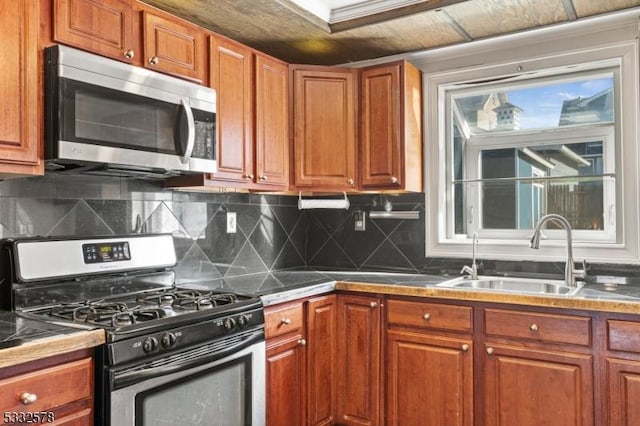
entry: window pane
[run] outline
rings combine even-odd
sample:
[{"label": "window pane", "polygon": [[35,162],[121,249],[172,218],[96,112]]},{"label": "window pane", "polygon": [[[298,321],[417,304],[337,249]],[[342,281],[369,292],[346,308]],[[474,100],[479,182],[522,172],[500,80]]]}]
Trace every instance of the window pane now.
[{"label": "window pane", "polygon": [[460,118],[468,127],[471,134],[480,134],[490,132],[557,128],[563,126],[614,122],[614,80],[612,71],[577,79],[544,79],[538,82],[529,82],[518,85],[495,85],[471,94],[459,94],[452,97]]},{"label": "window pane", "polygon": [[603,141],[591,141],[578,143],[545,145],[522,148],[494,149],[481,151],[482,209],[482,218],[481,229],[532,229],[541,216],[550,213],[556,213],[566,217],[574,229],[604,230],[605,195],[609,204],[614,203],[615,195],[613,187],[605,194],[603,185],[604,174],[603,165]]}]

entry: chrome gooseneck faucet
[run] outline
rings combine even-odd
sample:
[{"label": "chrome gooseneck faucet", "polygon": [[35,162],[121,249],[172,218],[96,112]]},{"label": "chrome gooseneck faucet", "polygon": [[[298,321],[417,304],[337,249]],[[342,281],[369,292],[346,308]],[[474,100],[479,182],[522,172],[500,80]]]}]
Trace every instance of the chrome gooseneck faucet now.
[{"label": "chrome gooseneck faucet", "polygon": [[467,274],[473,280],[477,280],[478,278],[476,259],[476,246],[478,242],[478,235],[476,231],[473,235],[472,256],[472,266],[464,265],[460,273],[463,274]]},{"label": "chrome gooseneck faucet", "polygon": [[570,224],[566,218],[557,214],[549,214],[540,218],[535,227],[534,232],[530,240],[530,247],[534,249],[539,249],[541,233],[543,227],[547,222],[551,221],[566,230],[567,250],[567,255],[565,269],[565,282],[567,286],[576,287],[576,278],[586,278],[586,265],[584,261],[582,262],[583,266],[582,269],[574,269],[573,251],[572,244],[572,233]]}]

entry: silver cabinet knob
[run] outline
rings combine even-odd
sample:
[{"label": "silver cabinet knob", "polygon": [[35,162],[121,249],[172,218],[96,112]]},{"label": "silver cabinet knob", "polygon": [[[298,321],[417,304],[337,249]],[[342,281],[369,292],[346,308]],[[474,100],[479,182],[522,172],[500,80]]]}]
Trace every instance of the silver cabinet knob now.
[{"label": "silver cabinet knob", "polygon": [[268,176],[262,175],[259,178],[259,180],[265,182],[263,181],[267,181],[268,178],[266,177]]},{"label": "silver cabinet knob", "polygon": [[301,346],[306,346],[307,343],[305,339],[299,339],[298,341],[298,345]]},{"label": "silver cabinet knob", "polygon": [[470,346],[468,344],[464,344],[461,346],[461,350],[464,352],[467,352],[469,350]]},{"label": "silver cabinet knob", "polygon": [[291,324],[291,320],[288,318],[282,318],[281,320],[281,324],[286,325],[287,325]]},{"label": "silver cabinet knob", "polygon": [[124,52],[124,57],[130,59],[134,58],[135,55],[134,50],[130,49],[129,49]]},{"label": "silver cabinet knob", "polygon": [[393,184],[397,184],[398,182],[398,178],[394,176],[392,177],[391,178],[391,183]]},{"label": "silver cabinet knob", "polygon": [[529,326],[530,331],[534,332],[538,331],[539,328],[537,324],[534,323]]},{"label": "silver cabinet knob", "polygon": [[19,401],[24,405],[29,405],[35,403],[37,400],[37,395],[32,393],[27,392],[23,392],[19,397]]},{"label": "silver cabinet knob", "polygon": [[371,308],[376,308],[378,305],[378,303],[376,302],[371,302],[370,305]]},{"label": "silver cabinet knob", "polygon": [[426,320],[430,320],[431,316],[430,313],[426,313],[423,315],[423,319]]},{"label": "silver cabinet knob", "polygon": [[249,180],[253,180],[254,176],[253,174],[244,174],[242,177],[245,179]]},{"label": "silver cabinet knob", "polygon": [[149,59],[149,63],[152,65],[157,65],[159,62],[159,58],[155,56]]},{"label": "silver cabinet knob", "polygon": [[353,186],[355,182],[354,179],[350,178],[348,179],[347,180],[347,184]]},{"label": "silver cabinet knob", "polygon": [[486,349],[487,354],[489,355],[493,355],[495,351],[494,348],[490,347]]}]

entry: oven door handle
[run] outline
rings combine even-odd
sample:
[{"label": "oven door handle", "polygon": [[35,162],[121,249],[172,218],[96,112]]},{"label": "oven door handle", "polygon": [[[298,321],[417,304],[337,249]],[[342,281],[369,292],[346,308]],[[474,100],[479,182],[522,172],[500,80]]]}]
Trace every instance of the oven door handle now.
[{"label": "oven door handle", "polygon": [[172,355],[160,361],[153,361],[145,364],[120,371],[111,371],[111,389],[114,390],[139,382],[157,377],[168,375],[179,371],[183,371],[220,360],[234,354],[247,347],[264,340],[264,334],[261,329],[260,332],[255,333],[233,344],[228,344],[221,348],[215,348],[213,354],[209,346],[217,344],[206,345],[195,349]]}]

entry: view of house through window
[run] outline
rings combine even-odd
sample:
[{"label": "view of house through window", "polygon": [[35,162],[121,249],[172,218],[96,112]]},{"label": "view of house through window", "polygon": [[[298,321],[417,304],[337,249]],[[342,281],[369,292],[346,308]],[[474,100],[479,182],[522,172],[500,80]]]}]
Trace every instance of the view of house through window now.
[{"label": "view of house through window", "polygon": [[490,232],[494,236],[509,238],[509,230],[532,230],[539,218],[546,214],[555,213],[565,216],[576,230],[592,231],[594,240],[615,240],[616,173],[615,166],[615,110],[614,87],[617,73],[615,67],[595,70],[526,79],[510,83],[500,82],[453,86],[446,90],[449,129],[447,147],[449,181],[447,188],[455,234],[470,235],[474,232]]}]

